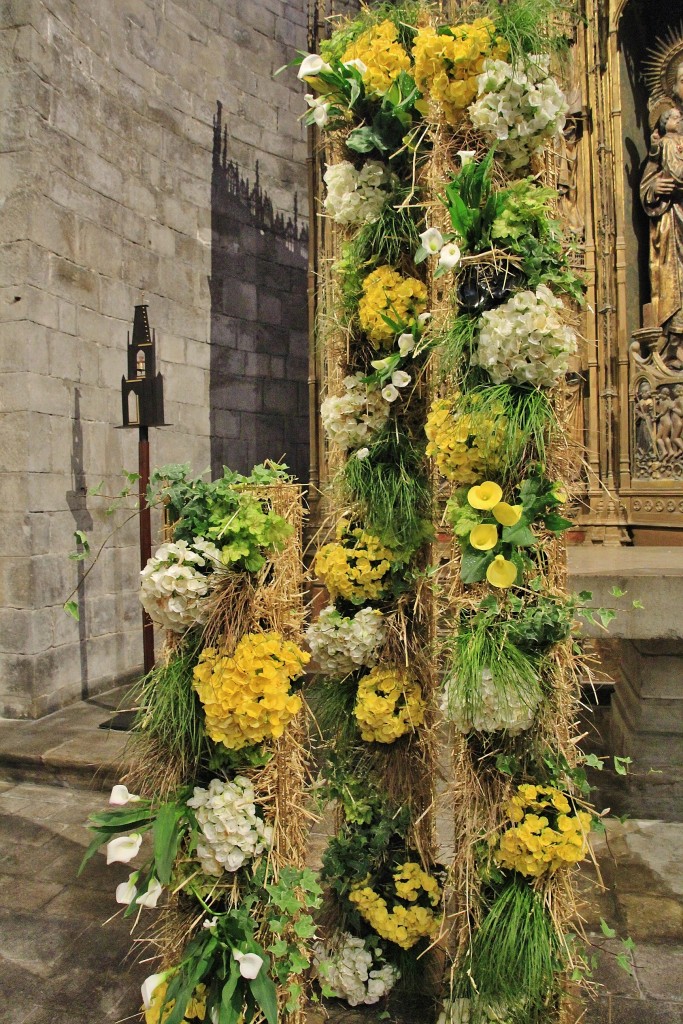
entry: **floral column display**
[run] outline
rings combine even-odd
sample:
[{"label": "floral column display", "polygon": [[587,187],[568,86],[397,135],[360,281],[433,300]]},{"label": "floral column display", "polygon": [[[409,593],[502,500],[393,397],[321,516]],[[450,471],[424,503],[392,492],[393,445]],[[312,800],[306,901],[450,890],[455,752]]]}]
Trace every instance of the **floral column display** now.
[{"label": "floral column display", "polygon": [[[447,936],[452,958],[441,1019],[446,1024],[528,1024],[561,1020],[568,977],[580,978],[584,966],[571,932],[573,872],[597,817],[586,802],[587,786],[572,726],[578,694],[571,632],[578,602],[564,591],[564,471],[572,459],[561,423],[562,382],[578,343],[576,310],[584,287],[571,268],[547,173],[567,106],[555,73],[568,40],[558,34],[567,6],[559,0],[484,1],[449,5],[408,2],[363,7],[359,16],[336,26],[317,54],[302,55],[298,73],[308,89],[306,122],[322,130],[327,164],[322,214],[335,224],[333,286],[325,291],[319,334],[328,354],[328,390],[321,407],[330,464],[338,468],[329,500],[335,535],[323,537],[314,565],[330,599],[307,633],[320,675],[310,695],[327,742],[324,791],[338,803],[338,829],[324,856],[323,874],[332,904],[318,968],[327,995],[369,1003],[372,973],[403,986],[429,962],[428,951]],[[430,813],[434,767],[433,727],[438,709],[451,728],[456,854],[446,879],[434,861]],[[436,573],[433,522],[449,529],[454,544],[446,571]]]},{"label": "floral column display", "polygon": [[154,498],[167,507],[166,539],[142,571],[140,599],[155,623],[168,631],[163,657],[140,686],[130,769],[124,781],[113,788],[109,810],[91,817],[92,839],[84,863],[105,843],[108,863],[136,864],[115,892],[125,917],[146,926],[142,942],[149,958],[160,963],[141,988],[145,1024],[177,1024],[195,1020],[226,1024],[249,1020],[301,1022],[306,971],[312,961],[315,927],[311,913],[320,903],[320,889],[313,873],[304,866],[306,817],[303,701],[299,691],[310,655],[302,648],[301,494],[281,466],[266,464],[247,477],[228,471],[216,482],[189,479],[187,466],[166,466],[153,476]]}]

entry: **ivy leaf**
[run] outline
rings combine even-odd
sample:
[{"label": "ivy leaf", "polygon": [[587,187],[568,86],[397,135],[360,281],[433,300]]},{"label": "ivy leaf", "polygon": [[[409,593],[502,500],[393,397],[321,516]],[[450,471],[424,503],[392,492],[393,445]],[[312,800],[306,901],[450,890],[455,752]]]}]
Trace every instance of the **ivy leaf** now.
[{"label": "ivy leaf", "polygon": [[81,620],[78,606],[77,601],[71,600],[66,602],[63,606],[63,610],[77,621]]},{"label": "ivy leaf", "polygon": [[634,973],[632,965],[629,959],[625,953],[621,953],[616,956],[616,961],[620,968],[626,972],[629,976],[634,976]]},{"label": "ivy leaf", "polygon": [[316,933],[316,927],[315,923],[311,917],[306,914],[294,923],[294,930],[297,936],[301,938],[312,938]]},{"label": "ivy leaf", "polygon": [[627,592],[616,585],[611,588],[610,594],[616,598],[620,598],[624,596]]},{"label": "ivy leaf", "polygon": [[585,755],[583,759],[585,764],[590,767],[599,770],[603,770],[604,766],[604,762],[595,754],[591,753],[592,754]]},{"label": "ivy leaf", "polygon": [[616,937],[616,930],[610,927],[605,920],[601,916],[600,921],[600,925],[602,933],[606,938],[612,938]]},{"label": "ivy leaf", "polygon": [[628,771],[628,767],[632,762],[632,758],[627,756],[622,757],[614,756],[613,760],[615,772],[622,776],[626,776]]},{"label": "ivy leaf", "polygon": [[642,602],[638,599],[634,599],[632,602],[632,607],[635,609],[643,610],[644,606]]}]

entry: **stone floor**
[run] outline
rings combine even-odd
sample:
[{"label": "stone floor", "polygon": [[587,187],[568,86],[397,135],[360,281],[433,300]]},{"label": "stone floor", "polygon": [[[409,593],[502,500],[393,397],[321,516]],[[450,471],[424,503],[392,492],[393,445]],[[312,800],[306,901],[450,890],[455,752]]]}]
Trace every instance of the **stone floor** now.
[{"label": "stone floor", "polygon": [[[155,964],[136,965],[127,958],[131,943],[129,924],[117,916],[114,887],[127,878],[128,866],[118,864],[106,867],[103,855],[96,856],[79,879],[75,876],[89,837],[83,825],[89,813],[105,805],[105,790],[117,776],[116,763],[121,756],[124,738],[96,728],[120,699],[114,694],[58,714],[39,723],[0,723],[0,832],[0,1024],[103,1024],[138,1019],[140,981],[155,970]],[[582,1019],[585,1024],[683,1024],[683,824],[611,819],[604,839],[596,839],[594,848],[604,888],[599,887],[595,867],[582,872],[587,897],[586,926],[598,960],[595,979],[604,985]],[[615,959],[622,950],[619,940],[605,938],[600,932],[601,917],[622,936],[630,935],[635,942],[632,977],[619,968]],[[337,1006],[331,1014],[335,1024],[367,1024],[383,1019],[377,1006],[354,1011]],[[312,853],[321,848],[324,838],[319,828],[311,844]],[[310,1024],[325,1018],[311,1013]],[[389,1019],[407,1019],[392,1012]]]}]

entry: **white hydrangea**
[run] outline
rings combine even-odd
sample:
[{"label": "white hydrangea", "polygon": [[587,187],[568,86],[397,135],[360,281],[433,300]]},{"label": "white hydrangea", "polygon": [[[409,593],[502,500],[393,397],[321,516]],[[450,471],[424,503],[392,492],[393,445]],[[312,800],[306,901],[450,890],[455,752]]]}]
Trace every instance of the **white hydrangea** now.
[{"label": "white hydrangea", "polygon": [[495,384],[510,381],[548,387],[553,386],[567,372],[570,356],[577,351],[576,333],[563,320],[563,303],[544,285],[539,285],[535,291],[527,290],[518,292],[505,303],[482,314],[477,347],[471,362],[486,369]]},{"label": "white hydrangea", "polygon": [[231,783],[215,778],[210,781],[208,789],[194,787],[194,796],[187,801],[188,806],[194,808],[204,838],[197,843],[196,852],[204,872],[214,876],[220,876],[226,871],[236,871],[248,860],[267,849],[272,841],[273,830],[256,813],[254,788],[249,779],[238,775]]},{"label": "white hydrangea", "polygon": [[202,599],[209,590],[208,574],[214,564],[220,564],[220,553],[214,544],[197,536],[191,545],[182,540],[163,544],[148,561],[141,573],[140,601],[152,620],[160,626],[175,632],[182,632],[189,627],[202,620]]},{"label": "white hydrangea", "polygon": [[548,74],[549,63],[548,56],[530,56],[528,66],[513,66],[501,60],[486,60],[483,73],[478,77],[478,97],[470,107],[469,112],[472,123],[492,139],[498,154],[502,155],[509,170],[516,170],[527,167],[533,154],[542,150],[547,141],[561,132],[566,121],[567,101],[556,80]]},{"label": "white hydrangea", "polygon": [[375,1004],[392,989],[400,975],[397,969],[384,961],[381,950],[370,938],[365,940],[343,932],[338,948],[329,952],[321,943],[315,947],[314,962],[318,976],[325,984],[329,993],[348,1002],[350,1006]]},{"label": "white hydrangea", "polygon": [[324,175],[327,191],[324,206],[326,211],[337,223],[349,225],[361,225],[376,221],[388,197],[387,185],[390,181],[390,174],[386,166],[377,161],[367,161],[359,171],[348,160],[328,166]]},{"label": "white hydrangea", "polygon": [[389,415],[389,408],[378,391],[369,389],[362,379],[362,374],[358,373],[343,380],[344,392],[340,395],[329,396],[321,403],[321,419],[329,440],[343,450],[347,450],[361,446],[386,423]]},{"label": "white hydrangea", "polygon": [[308,627],[306,635],[312,654],[323,672],[337,674],[345,674],[361,666],[372,667],[376,662],[376,654],[386,637],[386,626],[383,614],[374,608],[363,608],[352,617],[344,617],[332,604],[322,610],[317,620]]},{"label": "white hydrangea", "polygon": [[461,733],[466,734],[472,731],[487,733],[505,730],[512,737],[531,728],[541,696],[540,690],[522,694],[495,681],[489,668],[484,668],[481,674],[481,684],[476,699],[464,700],[459,692],[456,677],[449,677],[442,695],[441,709],[447,720],[452,722]]}]

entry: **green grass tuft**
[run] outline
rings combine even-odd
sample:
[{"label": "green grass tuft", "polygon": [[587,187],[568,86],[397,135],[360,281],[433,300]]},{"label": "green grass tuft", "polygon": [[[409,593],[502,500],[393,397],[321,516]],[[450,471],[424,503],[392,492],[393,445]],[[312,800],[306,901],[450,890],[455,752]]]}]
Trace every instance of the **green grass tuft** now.
[{"label": "green grass tuft", "polygon": [[343,470],[343,478],[351,498],[361,506],[368,529],[396,553],[410,554],[428,538],[431,503],[429,480],[425,472],[423,447],[417,445],[394,424],[390,424],[369,447],[371,453],[362,460],[351,454]]},{"label": "green grass tuft", "polygon": [[511,51],[510,60],[523,62],[530,55],[549,53],[561,53],[567,50],[569,43],[564,26],[564,19],[577,13],[574,0],[490,0],[489,5],[491,15],[499,32],[510,44]]}]

